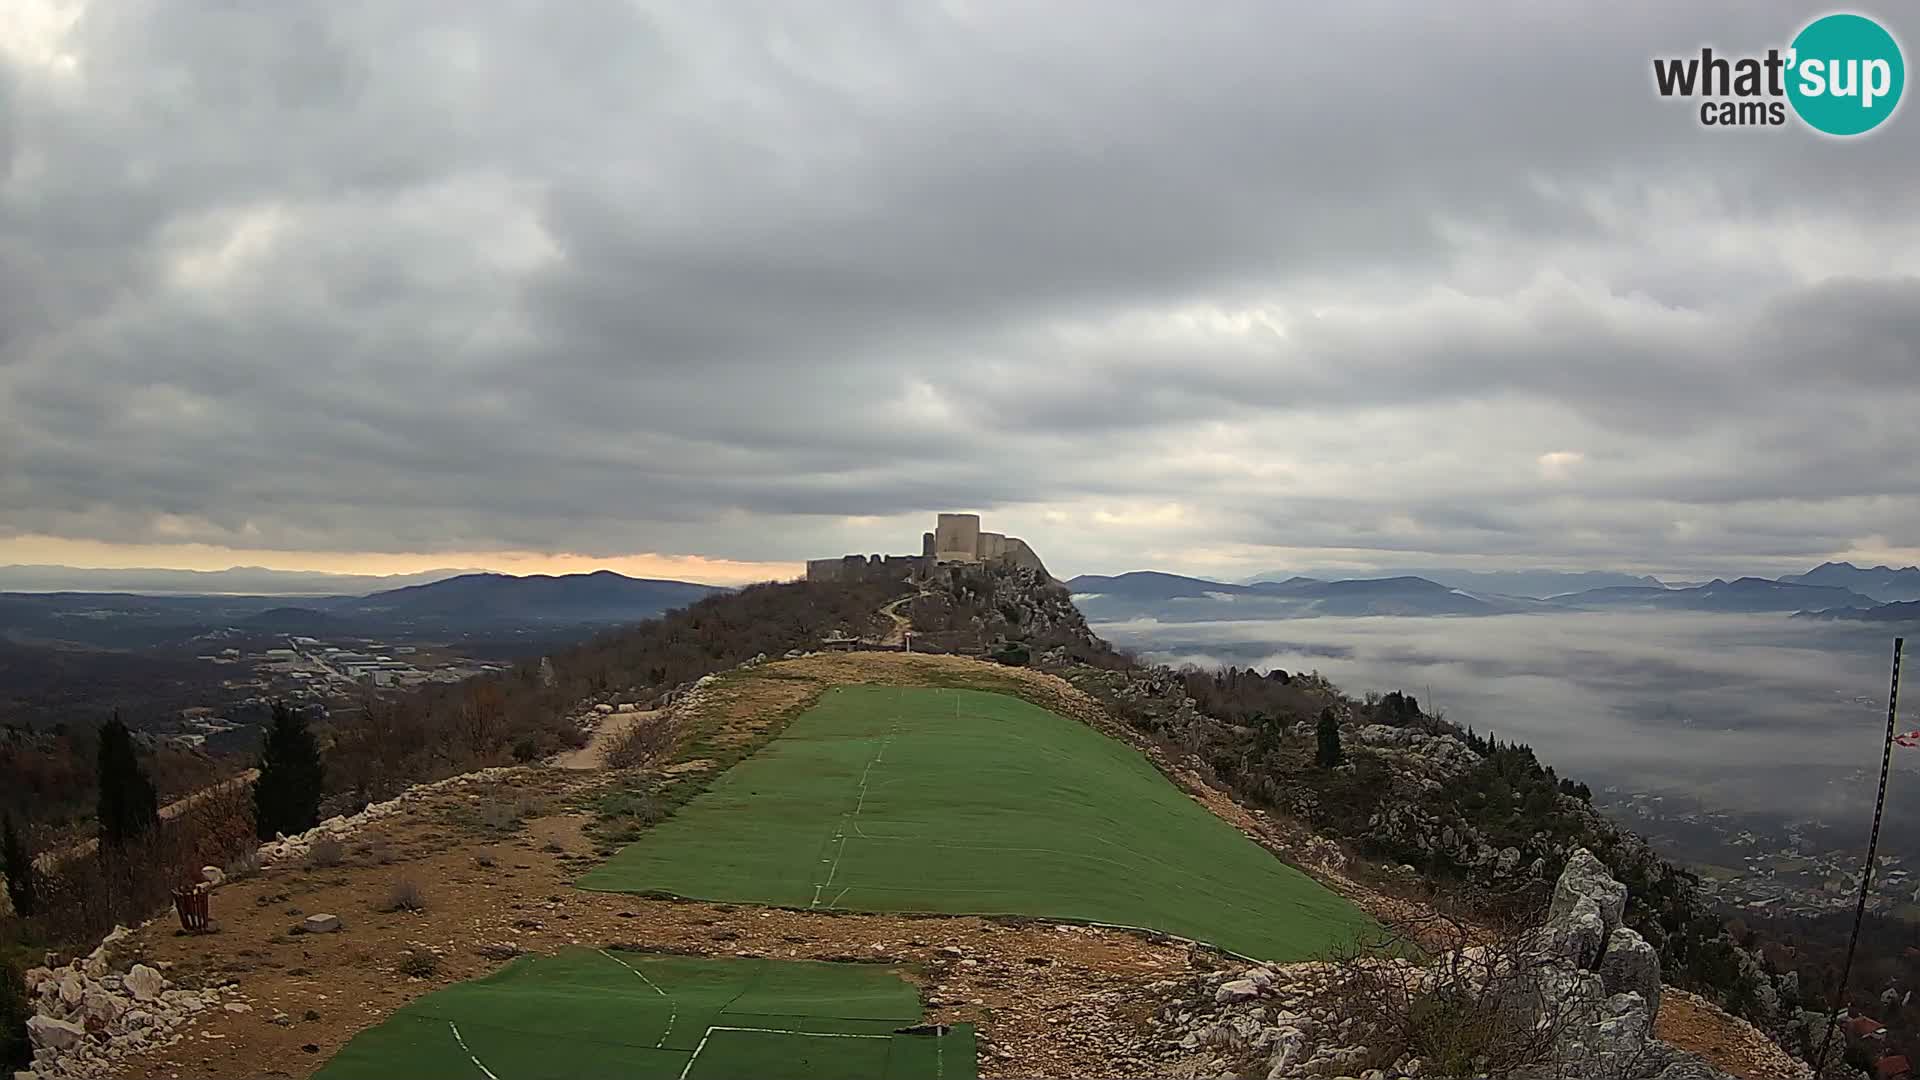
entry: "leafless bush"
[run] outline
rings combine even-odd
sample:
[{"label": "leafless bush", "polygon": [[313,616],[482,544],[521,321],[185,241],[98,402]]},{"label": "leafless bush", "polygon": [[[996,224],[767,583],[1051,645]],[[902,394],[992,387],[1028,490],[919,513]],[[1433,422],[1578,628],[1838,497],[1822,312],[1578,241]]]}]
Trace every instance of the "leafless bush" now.
[{"label": "leafless bush", "polygon": [[323,836],[312,843],[308,851],[306,861],[308,868],[329,868],[339,866],[345,858],[345,847],[337,840],[330,836]]},{"label": "leafless bush", "polygon": [[609,768],[626,769],[643,767],[656,761],[671,751],[677,743],[678,729],[676,724],[665,718],[639,719],[610,742],[605,751],[605,761]]},{"label": "leafless bush", "polygon": [[93,853],[57,860],[39,874],[40,913],[31,921],[36,936],[63,947],[88,946],[117,923],[134,925],[170,907],[172,889],[200,880],[203,865],[222,865],[255,845],[250,795],[243,789],[213,793],[175,817],[161,822],[151,834],[121,846],[109,845]]},{"label": "leafless bush", "polygon": [[488,799],[482,803],[477,812],[478,821],[486,829],[498,831],[507,831],[513,828],[517,820],[514,807],[505,802]]},{"label": "leafless bush", "polygon": [[1447,913],[1410,911],[1384,921],[1380,935],[1335,951],[1328,993],[1333,1010],[1363,1027],[1373,1063],[1383,1068],[1408,1053],[1423,1058],[1438,1075],[1555,1075],[1568,1026],[1588,1020],[1581,1005],[1542,989],[1553,963],[1536,945],[1536,938],[1517,925],[1490,932]]},{"label": "leafless bush", "polygon": [[391,887],[384,910],[390,912],[420,912],[426,909],[426,899],[420,887],[410,879],[402,879],[395,882]]},{"label": "leafless bush", "polygon": [[242,880],[258,874],[261,868],[261,863],[257,848],[250,848],[229,860],[224,868],[224,873],[227,880],[234,881]]}]

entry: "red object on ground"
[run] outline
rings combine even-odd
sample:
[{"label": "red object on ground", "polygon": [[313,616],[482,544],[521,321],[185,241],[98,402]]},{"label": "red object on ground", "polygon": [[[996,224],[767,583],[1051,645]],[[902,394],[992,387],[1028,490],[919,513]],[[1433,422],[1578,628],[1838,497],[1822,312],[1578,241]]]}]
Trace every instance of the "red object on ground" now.
[{"label": "red object on ground", "polygon": [[191,933],[206,932],[210,920],[209,911],[210,888],[204,883],[176,889],[173,892],[173,898],[183,929]]}]

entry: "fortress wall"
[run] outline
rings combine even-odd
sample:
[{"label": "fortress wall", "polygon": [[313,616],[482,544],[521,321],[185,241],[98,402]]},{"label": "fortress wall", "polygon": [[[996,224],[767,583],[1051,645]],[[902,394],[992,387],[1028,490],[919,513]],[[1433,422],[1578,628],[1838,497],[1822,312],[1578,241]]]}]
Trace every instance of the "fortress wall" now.
[{"label": "fortress wall", "polygon": [[816,582],[833,581],[884,580],[907,579],[926,564],[922,557],[911,555],[865,555],[853,554],[837,558],[807,560],[807,580]]},{"label": "fortress wall", "polygon": [[1012,564],[1036,570],[1044,574],[1046,570],[1036,553],[1020,538],[1006,537],[1004,558]]},{"label": "fortress wall", "polygon": [[978,556],[983,560],[991,560],[1001,558],[1007,554],[1008,538],[1002,534],[982,531],[979,535]]}]

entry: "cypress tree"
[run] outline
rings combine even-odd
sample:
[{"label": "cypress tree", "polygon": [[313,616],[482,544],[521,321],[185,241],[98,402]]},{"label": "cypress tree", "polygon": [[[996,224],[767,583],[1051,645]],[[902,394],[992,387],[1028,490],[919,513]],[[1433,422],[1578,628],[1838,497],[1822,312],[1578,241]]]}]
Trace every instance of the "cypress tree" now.
[{"label": "cypress tree", "polygon": [[281,701],[272,706],[272,717],[259,766],[260,774],[254,785],[257,836],[266,841],[281,833],[294,835],[317,825],[324,781],[324,766],[317,743],[302,714]]},{"label": "cypress tree", "polygon": [[0,1069],[12,1070],[28,1068],[32,1061],[33,1048],[26,1022],[34,1011],[26,991],[22,972],[17,964],[10,960],[0,960]]},{"label": "cypress tree", "polygon": [[1316,761],[1322,768],[1334,768],[1343,762],[1344,756],[1340,738],[1338,717],[1330,705],[1321,712],[1317,727],[1317,748]]},{"label": "cypress tree", "polygon": [[118,845],[150,833],[158,824],[157,794],[153,784],[138,761],[131,733],[116,712],[111,720],[101,728],[97,761],[99,831],[103,844]]},{"label": "cypress tree", "polygon": [[13,818],[7,814],[0,828],[0,859],[3,863],[9,898],[16,916],[26,917],[35,915],[37,907],[37,884],[32,857],[17,832]]}]

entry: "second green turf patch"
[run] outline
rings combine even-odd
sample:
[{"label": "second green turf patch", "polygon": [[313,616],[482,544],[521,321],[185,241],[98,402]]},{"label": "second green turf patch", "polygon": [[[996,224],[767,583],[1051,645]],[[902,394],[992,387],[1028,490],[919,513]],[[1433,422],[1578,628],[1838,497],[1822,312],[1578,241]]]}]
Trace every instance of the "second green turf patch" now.
[{"label": "second green turf patch", "polygon": [[1200,940],[1261,959],[1292,960],[1319,954],[1372,925],[1355,907],[1265,851],[1174,787],[1132,748],[1012,696],[968,690],[858,686],[833,688],[764,750],[731,769],[708,790],[578,883],[585,888],[827,910],[1026,915],[1149,928]]},{"label": "second green turf patch", "polygon": [[405,1006],[383,1023],[360,1033],[321,1070],[316,1080],[378,1080],[420,1077],[472,1077],[481,1080],[558,1080],[565,1077],[620,1076],[643,1080],[718,1080],[741,1077],[793,1080],[815,1077],[863,1077],[872,1080],[968,1080],[975,1075],[975,1041],[969,1026],[929,1030],[919,1024],[922,1013],[915,988],[886,966],[656,955],[572,948],[554,957],[523,957],[492,976],[446,988]]}]

